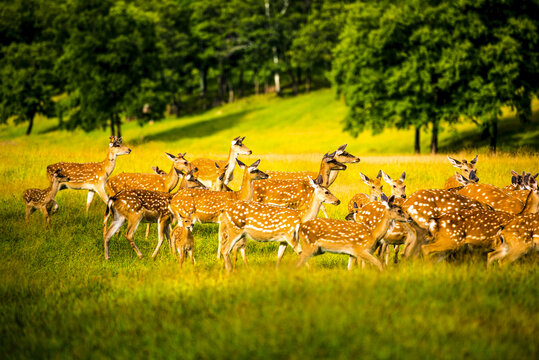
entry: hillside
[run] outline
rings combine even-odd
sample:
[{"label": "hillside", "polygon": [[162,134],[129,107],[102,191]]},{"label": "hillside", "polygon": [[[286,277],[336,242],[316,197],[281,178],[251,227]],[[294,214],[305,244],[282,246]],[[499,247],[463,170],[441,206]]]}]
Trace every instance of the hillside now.
[{"label": "hillside", "polygon": [[[333,90],[325,89],[295,97],[279,98],[272,95],[251,97],[213,109],[198,115],[167,119],[141,127],[136,123],[128,123],[123,126],[124,139],[131,144],[166,143],[167,148],[180,150],[184,149],[201,154],[223,153],[227,151],[227,140],[239,135],[246,136],[249,142],[258,144],[257,153],[294,154],[324,152],[346,142],[358,153],[363,155],[390,154],[408,154],[413,152],[413,131],[389,129],[375,136],[367,130],[355,138],[344,132],[342,121],[348,111],[343,102],[336,99]],[[73,133],[57,129],[57,120],[39,118],[36,122],[35,133],[27,138],[23,136],[25,125],[0,125],[0,141],[15,140],[29,144],[63,143],[67,149],[76,144],[91,150],[95,145],[102,146],[102,138],[108,136],[107,129],[88,133],[78,130]],[[504,109],[504,116],[500,123],[499,150],[512,151],[523,147],[533,151],[539,150],[539,102],[535,101],[533,121],[523,126],[508,109]],[[487,141],[480,141],[480,131],[474,124],[464,123],[453,127],[445,126],[440,137],[440,148],[442,152],[455,152],[465,149],[480,147],[479,152],[487,152]],[[427,153],[431,134],[422,132],[422,152]]]}]

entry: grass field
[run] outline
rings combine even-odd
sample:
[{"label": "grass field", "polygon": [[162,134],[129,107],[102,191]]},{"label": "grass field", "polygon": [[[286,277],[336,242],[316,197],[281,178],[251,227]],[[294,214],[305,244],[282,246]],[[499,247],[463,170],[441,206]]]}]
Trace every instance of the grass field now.
[{"label": "grass field", "polygon": [[[239,263],[237,271],[228,276],[215,257],[217,249],[217,225],[195,225],[196,267],[187,266],[179,273],[177,263],[164,246],[155,261],[148,258],[157,241],[155,225],[147,242],[139,229],[135,240],[146,258],[138,260],[125,238],[112,238],[109,262],[103,256],[102,222],[105,206],[96,196],[88,217],[84,213],[86,191],[61,191],[56,198],[62,209],[53,218],[53,231],[43,231],[41,214],[33,214],[28,228],[24,222],[23,190],[30,187],[46,187],[45,165],[61,161],[102,161],[105,156],[108,135],[101,130],[90,133],[55,131],[55,120],[38,120],[35,135],[23,137],[24,127],[0,126],[0,348],[6,358],[234,358],[284,357],[289,358],[493,358],[530,359],[537,357],[539,278],[533,256],[506,269],[486,269],[484,260],[478,257],[466,262],[430,264],[418,261],[390,265],[382,274],[370,267],[347,272],[345,256],[325,255],[310,259],[311,269],[294,270],[296,255],[288,249],[281,270],[274,270],[277,245],[249,243],[247,248],[250,270]],[[261,157],[261,170],[317,170],[322,154],[348,142],[348,151],[362,159],[340,175],[331,190],[343,203],[339,206],[326,206],[330,217],[344,218],[348,201],[357,191],[367,191],[360,182],[358,170],[372,177],[381,169],[396,177],[407,171],[407,192],[442,186],[454,170],[443,155],[409,156],[413,140],[411,131],[387,131],[374,137],[365,132],[356,139],[342,133],[339,122],[347,109],[326,90],[291,99],[255,97],[192,117],[165,120],[142,128],[132,123],[124,125],[124,140],[133,150],[130,155],[119,157],[115,174],[124,171],[149,172],[155,164],[168,170],[170,164],[162,152],[188,152],[188,160],[200,156],[225,157],[231,139],[241,134],[254,155],[241,158],[249,163]],[[508,183],[511,169],[535,171],[539,168],[537,115],[532,123],[501,135],[501,148],[508,150],[496,156],[487,155],[485,147],[479,147],[478,175],[481,181],[501,186]],[[442,149],[456,151],[457,158],[473,158],[478,133],[465,123],[454,130],[446,129],[441,136]],[[517,123],[508,113],[499,128],[516,129]],[[232,186],[238,187],[239,171]]]}]

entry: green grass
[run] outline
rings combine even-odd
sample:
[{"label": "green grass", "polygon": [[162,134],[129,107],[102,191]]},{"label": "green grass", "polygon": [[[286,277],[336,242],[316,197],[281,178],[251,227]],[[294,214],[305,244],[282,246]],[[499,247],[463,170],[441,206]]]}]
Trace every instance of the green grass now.
[{"label": "green grass", "polygon": [[[296,255],[288,249],[281,270],[274,270],[277,245],[248,242],[249,270],[239,260],[237,271],[228,276],[215,256],[217,249],[217,225],[195,225],[196,265],[187,264],[181,272],[165,245],[155,261],[148,258],[157,242],[155,225],[148,240],[144,240],[143,230],[137,230],[136,242],[146,257],[139,261],[124,237],[111,239],[110,260],[104,261],[102,231],[104,205],[97,197],[88,218],[84,215],[85,191],[61,191],[56,199],[62,208],[52,219],[53,231],[43,231],[41,214],[35,213],[27,227],[24,222],[23,190],[30,187],[46,187],[45,165],[60,161],[102,161],[108,136],[103,131],[81,132],[48,131],[56,122],[42,119],[36,123],[36,135],[22,137],[23,127],[0,127],[0,347],[5,358],[229,358],[289,357],[294,358],[535,358],[537,354],[539,279],[534,256],[505,269],[487,269],[482,257],[459,263],[428,264],[419,261],[390,265],[382,274],[370,267],[347,272],[345,256],[325,255],[310,259],[311,269],[294,270]],[[361,157],[361,164],[350,165],[330,189],[343,203],[339,206],[326,206],[330,217],[344,218],[348,201],[357,191],[367,191],[359,179],[359,170],[373,177],[380,168],[395,177],[407,171],[407,193],[423,188],[441,187],[454,170],[443,155],[406,156],[412,145],[412,132],[388,131],[373,138],[367,132],[356,139],[341,133],[338,121],[345,115],[345,107],[333,98],[330,90],[290,99],[268,97],[251,98],[192,117],[165,120],[142,128],[135,124],[126,124],[123,136],[134,152],[119,158],[116,171],[150,171],[155,164],[166,169],[171,165],[162,152],[187,152],[190,159],[200,156],[225,157],[231,139],[239,135],[247,136],[245,143],[255,154],[241,159],[250,162],[262,157],[261,169],[316,170],[322,154],[348,142],[350,152]],[[526,141],[537,136],[538,129],[531,127],[519,132],[509,114],[499,127],[510,131],[517,144],[532,150],[489,155],[481,148],[477,171],[481,181],[501,186],[509,182],[511,170],[538,170],[539,156]],[[463,124],[458,127],[463,140],[457,157],[470,159],[476,151],[468,148],[477,132]],[[450,131],[443,133],[442,148],[454,141]],[[232,186],[238,187],[239,171]]]}]

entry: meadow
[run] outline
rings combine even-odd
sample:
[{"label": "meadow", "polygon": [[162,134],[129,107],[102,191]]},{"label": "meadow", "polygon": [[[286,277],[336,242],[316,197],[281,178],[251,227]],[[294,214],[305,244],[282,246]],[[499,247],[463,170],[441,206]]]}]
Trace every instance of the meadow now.
[{"label": "meadow", "polygon": [[[87,217],[84,210],[86,191],[62,191],[56,196],[61,210],[52,218],[53,230],[44,231],[42,215],[35,213],[26,227],[21,193],[28,187],[46,188],[45,166],[60,161],[103,161],[108,141],[107,131],[71,132],[56,129],[56,119],[37,119],[35,136],[23,137],[24,126],[0,125],[0,348],[5,358],[269,358],[465,358],[536,358],[539,326],[537,257],[531,256],[507,268],[487,268],[482,257],[446,263],[430,263],[420,260],[391,264],[381,273],[371,267],[346,271],[346,256],[324,255],[310,259],[311,268],[295,270],[296,255],[288,248],[281,269],[275,270],[277,244],[247,243],[248,269],[239,260],[236,271],[228,275],[215,256],[217,251],[217,225],[196,225],[194,229],[196,266],[186,265],[180,272],[176,260],[164,245],[155,261],[149,257],[158,240],[155,225],[147,241],[141,225],[135,239],[145,258],[140,261],[124,237],[111,239],[110,260],[104,260],[102,227],[105,204],[96,196]],[[124,126],[124,142],[133,149],[130,155],[119,157],[113,175],[122,172],[148,172],[156,165],[169,171],[170,162],[163,153],[187,152],[186,158],[206,157],[225,159],[231,139],[241,134],[254,155],[240,158],[249,164],[260,158],[262,170],[317,170],[322,155],[347,142],[349,152],[362,158],[339,175],[330,190],[343,202],[338,206],[326,205],[330,217],[344,218],[348,201],[356,192],[366,192],[358,171],[374,177],[380,168],[395,178],[405,170],[408,195],[421,188],[440,188],[454,172],[444,154],[413,156],[413,131],[387,130],[375,136],[365,132],[356,139],[342,132],[341,121],[347,110],[329,89],[294,98],[253,97],[197,115],[162,121],[142,127],[132,122]],[[500,186],[510,183],[510,170],[539,170],[539,131],[537,111],[531,123],[521,126],[507,109],[500,124],[500,154],[490,156],[476,129],[466,123],[444,130],[440,138],[441,149],[459,159],[469,159],[479,152],[478,173],[480,181]],[[237,168],[232,188],[238,188],[240,173]],[[429,139],[425,133],[421,139],[425,150]]]}]

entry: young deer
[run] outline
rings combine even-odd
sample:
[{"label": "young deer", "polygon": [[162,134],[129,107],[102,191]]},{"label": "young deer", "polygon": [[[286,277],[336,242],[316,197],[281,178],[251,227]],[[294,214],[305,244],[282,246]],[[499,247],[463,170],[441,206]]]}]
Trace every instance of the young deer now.
[{"label": "young deer", "polygon": [[[244,137],[238,137],[232,140],[228,158],[226,161],[216,161],[205,158],[200,158],[196,159],[192,162],[199,170],[198,176],[200,181],[205,184],[208,188],[212,188],[213,183],[221,176],[218,168],[223,168],[228,164],[225,172],[224,183],[226,185],[233,179],[233,175],[238,155],[251,155],[252,151],[243,144]],[[217,169],[215,166],[216,162],[219,166]]]},{"label": "young deer", "polygon": [[[310,171],[291,172],[277,171],[267,171],[270,179],[275,180],[304,180],[308,181],[309,178],[316,179],[320,175],[327,179],[324,186],[327,187],[331,186],[339,173],[338,170],[330,170],[324,169],[324,160],[328,157],[335,159],[338,162],[343,164],[350,163],[356,163],[361,162],[359,158],[345,151],[347,144],[341,146],[333,153],[324,155],[320,169],[318,173]],[[330,172],[327,174],[323,173],[328,170]]]},{"label": "young deer", "polygon": [[[309,199],[311,198],[314,190],[311,184],[313,179],[309,178],[308,180],[274,180],[270,179],[258,182],[254,184],[253,201],[266,204],[285,207],[292,209],[302,209],[308,206]],[[346,170],[346,166],[335,159],[334,155],[330,154],[326,154],[322,160],[320,173],[317,179],[321,179],[320,186],[327,188],[329,181],[330,171]]]},{"label": "young deer", "polygon": [[[470,178],[470,173],[475,170],[476,172],[476,168],[475,166],[477,162],[478,156],[476,154],[475,158],[468,162],[464,158],[461,162],[448,156],[449,162],[455,167],[459,169],[466,178]],[[455,175],[447,179],[444,189],[448,189],[461,186],[457,179]],[[477,177],[477,181],[479,180]]]},{"label": "young deer", "polygon": [[37,208],[41,211],[45,220],[45,226],[51,228],[51,222],[50,215],[58,210],[58,206],[55,201],[55,197],[61,184],[71,180],[66,175],[62,173],[61,169],[56,169],[52,177],[52,182],[47,189],[28,189],[24,191],[23,198],[26,205],[26,214],[25,218],[27,225],[29,222],[29,217]]},{"label": "young deer", "polygon": [[[376,226],[371,228],[362,223],[358,223],[333,219],[322,219],[318,218],[301,224],[299,231],[299,238],[302,249],[297,265],[298,267],[303,265],[311,256],[322,254],[326,252],[341,254],[346,254],[357,259],[360,259],[370,263],[375,266],[381,271],[383,270],[381,262],[376,258],[372,254],[379,245],[382,238],[383,238],[394,221],[411,222],[410,216],[403,212],[401,207],[393,204],[394,196],[387,198],[384,193],[381,196],[381,204],[386,208]],[[351,269],[350,262],[349,269]]]},{"label": "young deer", "polygon": [[362,173],[359,173],[362,180],[369,189],[369,195],[367,196],[363,193],[358,193],[354,195],[351,199],[348,204],[348,211],[353,213],[354,209],[354,204],[355,202],[357,207],[361,207],[371,201],[377,201],[383,192],[383,186],[381,182],[382,175],[382,171],[380,170],[375,179],[371,179]]},{"label": "young deer", "polygon": [[188,253],[191,262],[194,266],[195,262],[194,253],[194,240],[192,232],[193,228],[193,218],[191,213],[187,217],[179,217],[177,226],[172,230],[171,235],[171,241],[174,245],[174,247],[178,253],[179,257],[179,266],[181,270],[184,261]]},{"label": "young deer", "polygon": [[105,190],[105,186],[110,175],[114,169],[116,162],[117,156],[129,154],[132,150],[122,144],[122,138],[110,137],[109,147],[107,157],[103,162],[93,163],[58,163],[47,166],[47,174],[51,183],[53,175],[58,169],[62,169],[62,171],[70,180],[61,184],[60,190],[65,188],[79,190],[89,190],[87,199],[86,212],[87,214],[94,195],[97,192],[104,202],[108,203],[108,196]]},{"label": "young deer", "polygon": [[149,223],[154,222],[158,222],[158,244],[152,255],[154,259],[160,248],[165,237],[169,242],[169,247],[173,253],[173,245],[170,239],[170,231],[169,226],[175,218],[170,209],[170,202],[172,198],[172,194],[154,191],[138,189],[129,189],[121,191],[110,198],[107,204],[107,208],[104,221],[105,227],[111,212],[115,218],[104,235],[105,258],[109,260],[109,243],[110,239],[120,228],[127,219],[128,225],[126,235],[127,239],[139,258],[143,257],[134,240],[134,234],[140,222],[145,222]]},{"label": "young deer", "polygon": [[[187,213],[190,208],[194,208],[194,215],[200,222],[209,223],[217,223],[220,215],[223,210],[232,203],[236,201],[251,201],[253,196],[253,185],[255,181],[260,180],[267,179],[268,175],[258,169],[261,160],[258,160],[248,167],[241,161],[237,160],[238,164],[243,171],[243,177],[241,186],[239,190],[230,192],[216,191],[205,191],[187,190],[179,192],[173,198],[171,204],[171,209],[175,212]],[[238,248],[247,267],[248,266],[245,254],[244,243],[243,246],[236,246],[234,249],[234,265],[237,257]],[[185,199],[186,196],[190,196],[192,200]],[[216,257],[220,257],[219,249]]]},{"label": "young deer", "polygon": [[219,175],[217,177],[210,190],[219,191],[233,191],[232,189],[228,187],[225,183],[226,172],[229,166],[227,163],[225,166],[219,166],[219,164],[215,162],[215,165]]},{"label": "young deer", "polygon": [[301,224],[316,217],[321,204],[325,202],[337,205],[341,202],[325,188],[321,186],[322,181],[320,176],[315,182],[310,178],[309,183],[314,189],[308,206],[304,211],[299,211],[271,205],[245,201],[237,201],[228,206],[221,215],[219,221],[219,230],[220,248],[223,255],[227,271],[231,271],[231,264],[230,255],[231,250],[243,237],[247,236],[256,241],[261,242],[276,241],[280,242],[277,264],[278,266],[288,243],[296,253],[300,252],[301,248],[298,242],[298,230]]}]

